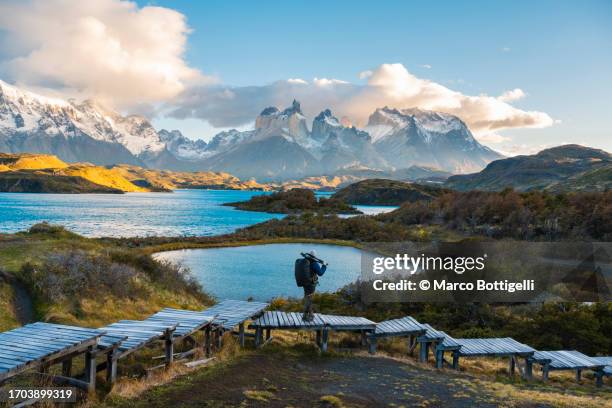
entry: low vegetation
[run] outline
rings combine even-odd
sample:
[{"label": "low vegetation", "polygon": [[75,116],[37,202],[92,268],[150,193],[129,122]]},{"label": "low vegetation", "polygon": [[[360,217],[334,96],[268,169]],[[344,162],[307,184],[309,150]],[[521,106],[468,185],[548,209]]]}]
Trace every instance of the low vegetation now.
[{"label": "low vegetation", "polygon": [[[17,281],[27,288],[29,299],[17,299],[22,302],[31,301],[36,319],[54,322],[96,327],[124,318],[141,318],[166,306],[190,309],[201,309],[213,301],[206,295],[187,269],[173,264],[156,261],[149,254],[133,249],[118,247],[108,242],[85,238],[59,227],[43,223],[33,226],[28,232],[0,236],[0,263],[6,268],[4,274],[9,278]],[[10,315],[11,305],[0,309],[0,321],[5,329],[16,326],[18,322]]]},{"label": "low vegetation", "polygon": [[343,188],[334,194],[333,198],[350,204],[365,205],[379,205],[398,206],[406,202],[429,201],[443,193],[443,189],[435,187],[386,179],[367,179],[350,185]]},{"label": "low vegetation", "polygon": [[313,191],[306,189],[294,189],[286,191],[278,192],[266,195],[253,196],[250,200],[242,202],[237,202],[225,204],[243,210],[273,213],[294,214],[308,212],[314,212],[320,214],[360,214],[360,211],[340,200],[333,198],[323,198],[317,199]]}]

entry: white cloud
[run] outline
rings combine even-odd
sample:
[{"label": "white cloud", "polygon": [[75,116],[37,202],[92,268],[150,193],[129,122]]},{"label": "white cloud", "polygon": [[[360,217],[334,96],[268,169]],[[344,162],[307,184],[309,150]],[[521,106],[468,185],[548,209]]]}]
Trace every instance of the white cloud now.
[{"label": "white cloud", "polygon": [[373,73],[371,70],[366,70],[361,72],[360,71],[359,76],[358,74],[359,79],[366,79],[370,77]]},{"label": "white cloud", "polygon": [[484,134],[480,134],[478,138],[480,142],[481,142],[489,144],[497,144],[509,141],[511,140],[511,138],[495,133],[486,133]]},{"label": "white cloud", "polygon": [[432,65],[428,64],[422,64],[421,67],[427,69],[431,69],[432,67]]},{"label": "white cloud", "polygon": [[510,102],[518,100],[524,98],[527,94],[522,90],[518,88],[514,88],[516,89],[506,91],[500,95],[497,99],[504,102]]},{"label": "white cloud", "polygon": [[66,95],[81,97],[95,97],[117,107],[124,108],[167,100],[179,94],[190,84],[211,80],[187,64],[183,57],[189,28],[183,15],[170,9],[150,6],[139,8],[135,3],[117,0],[66,1],[62,0],[34,0],[30,1],[3,1],[0,5],[0,28],[6,35],[0,54],[0,76],[23,86],[39,90],[52,89]]},{"label": "white cloud", "polygon": [[300,84],[307,85],[308,83],[308,82],[300,78],[289,78],[287,81],[288,83],[293,84]]},{"label": "white cloud", "polygon": [[[179,97],[171,114],[176,117],[197,117],[208,121],[217,127],[239,126],[249,122],[264,108],[271,105],[287,106],[294,97],[302,102],[302,108],[308,116],[313,116],[326,108],[331,108],[338,117],[345,117],[357,126],[364,126],[369,116],[377,107],[389,106],[401,109],[415,107],[454,114],[462,119],[479,138],[501,142],[498,132],[505,129],[549,127],[554,121],[547,113],[522,110],[511,105],[505,98],[482,95],[474,96],[455,91],[435,82],[419,78],[409,72],[400,64],[383,64],[367,74],[367,84],[359,85],[332,79],[317,79],[305,85],[279,81],[269,85],[229,88],[220,86],[191,88]],[[521,89],[516,89],[504,96],[507,100],[526,95]],[[230,90],[232,98],[223,97]]]},{"label": "white cloud", "polygon": [[336,85],[347,84],[349,83],[346,81],[341,80],[337,79],[319,78],[314,78],[313,83],[318,86],[321,87]]}]

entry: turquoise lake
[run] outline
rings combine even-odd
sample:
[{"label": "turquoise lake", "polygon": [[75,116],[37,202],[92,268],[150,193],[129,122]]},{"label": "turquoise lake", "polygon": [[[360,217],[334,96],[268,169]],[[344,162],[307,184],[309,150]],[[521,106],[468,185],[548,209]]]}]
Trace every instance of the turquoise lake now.
[{"label": "turquoise lake", "polygon": [[[252,196],[266,193],[251,191],[214,190],[180,190],[170,193],[87,194],[34,194],[0,193],[0,232],[13,232],[26,230],[33,224],[44,221],[65,226],[72,231],[90,237],[110,236],[117,237],[148,236],[205,236],[229,233],[241,228],[285,215],[242,211],[221,204],[230,202],[247,200]],[[190,268],[208,292],[220,298],[230,298],[267,300],[276,296],[301,296],[301,290],[295,286],[292,264],[301,251],[315,248],[321,257],[331,264],[330,270],[322,279],[318,290],[333,291],[355,280],[359,276],[360,260],[360,251],[353,248],[327,245],[275,244],[248,247],[209,249],[199,249],[160,253],[158,257],[181,263]],[[363,213],[372,214],[392,210],[396,207],[357,206]],[[318,197],[329,196],[329,193],[318,193]]]},{"label": "turquoise lake", "polygon": [[[251,191],[221,190],[179,190],[171,193],[85,194],[46,194],[0,193],[0,232],[14,232],[26,230],[33,224],[44,221],[65,226],[72,231],[90,237],[110,236],[115,237],[154,236],[203,236],[230,233],[237,229],[275,218],[282,218],[283,214],[270,214],[237,210],[222,203],[249,200],[252,196],[266,193]],[[380,207],[358,206],[365,213],[375,213],[392,209],[394,207]]]},{"label": "turquoise lake", "polygon": [[355,281],[359,278],[361,263],[361,250],[350,247],[316,244],[294,244],[275,244],[222,248],[178,250],[159,253],[153,255],[158,259],[179,263],[189,268],[207,292],[219,298],[247,299],[251,297],[256,300],[266,301],[279,296],[303,297],[303,290],[296,286],[294,276],[294,262],[301,252],[315,249],[318,257],[329,263],[328,271],[319,280],[317,291],[332,292],[347,284]]}]

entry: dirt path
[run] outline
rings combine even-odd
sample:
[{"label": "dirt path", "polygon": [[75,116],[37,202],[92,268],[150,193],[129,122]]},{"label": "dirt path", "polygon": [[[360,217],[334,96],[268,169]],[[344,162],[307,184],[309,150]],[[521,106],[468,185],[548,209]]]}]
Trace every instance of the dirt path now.
[{"label": "dirt path", "polygon": [[153,389],[136,399],[117,401],[113,405],[131,407],[185,407],[189,406],[214,407],[325,407],[410,407],[414,406],[441,407],[497,407],[503,402],[486,391],[470,385],[466,378],[416,367],[389,358],[356,356],[338,357],[321,357],[315,354],[271,349],[248,354],[227,365],[200,371],[177,380],[170,384]]},{"label": "dirt path", "polygon": [[12,314],[17,322],[23,325],[34,321],[35,315],[31,297],[26,287],[12,275],[4,271],[0,270],[0,284],[4,283],[9,286],[12,292],[11,301],[8,302],[8,307],[10,307]]},{"label": "dirt path", "polygon": [[28,291],[20,282],[14,280],[10,282],[14,293],[14,299],[13,308],[15,316],[20,324],[24,325],[32,322],[35,320],[34,311],[31,298]]}]

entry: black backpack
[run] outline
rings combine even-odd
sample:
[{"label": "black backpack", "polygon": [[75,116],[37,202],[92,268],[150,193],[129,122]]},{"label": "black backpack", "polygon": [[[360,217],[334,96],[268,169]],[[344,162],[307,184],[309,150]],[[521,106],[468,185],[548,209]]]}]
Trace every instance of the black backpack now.
[{"label": "black backpack", "polygon": [[310,263],[311,261],[303,257],[296,259],[295,264],[295,277],[296,283],[298,287],[302,287],[312,285],[313,283],[312,275],[310,269]]}]

